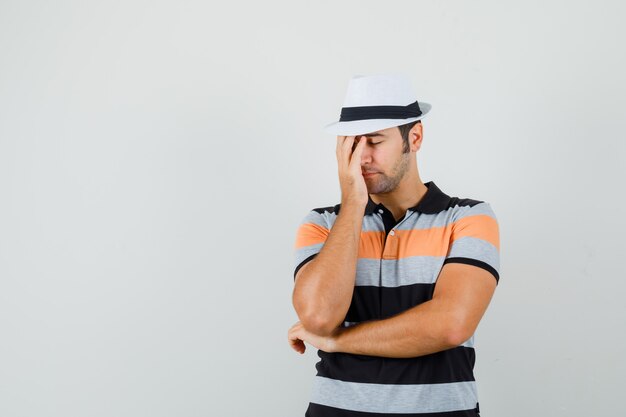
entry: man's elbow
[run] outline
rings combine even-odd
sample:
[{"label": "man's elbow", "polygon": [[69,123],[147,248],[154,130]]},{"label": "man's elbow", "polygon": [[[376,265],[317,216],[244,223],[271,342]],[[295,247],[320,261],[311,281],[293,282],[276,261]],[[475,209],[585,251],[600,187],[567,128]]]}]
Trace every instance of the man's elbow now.
[{"label": "man's elbow", "polygon": [[333,333],[338,326],[337,324],[319,315],[313,314],[315,315],[305,316],[301,317],[301,322],[304,328],[308,331],[319,336],[328,336]]},{"label": "man's elbow", "polygon": [[305,300],[294,291],[292,298],[292,303],[299,319],[305,329],[316,335],[323,336],[329,336],[342,322],[337,323],[335,317],[330,317],[319,312],[327,310],[319,305],[315,305],[310,302],[310,296],[308,301]]},{"label": "man's elbow", "polygon": [[451,319],[448,326],[446,331],[444,337],[446,341],[449,345],[454,347],[462,345],[465,342],[474,334],[475,327],[461,316],[458,316]]}]

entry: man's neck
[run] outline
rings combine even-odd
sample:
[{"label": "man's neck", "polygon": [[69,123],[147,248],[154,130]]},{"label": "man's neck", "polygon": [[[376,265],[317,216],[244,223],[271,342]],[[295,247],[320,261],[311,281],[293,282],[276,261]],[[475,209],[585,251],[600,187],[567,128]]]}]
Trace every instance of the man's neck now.
[{"label": "man's neck", "polygon": [[370,194],[370,198],[377,204],[382,203],[393,215],[396,220],[401,219],[405,214],[408,208],[416,206],[426,193],[428,189],[419,179],[418,184],[408,184],[405,186],[396,188],[392,193]]}]

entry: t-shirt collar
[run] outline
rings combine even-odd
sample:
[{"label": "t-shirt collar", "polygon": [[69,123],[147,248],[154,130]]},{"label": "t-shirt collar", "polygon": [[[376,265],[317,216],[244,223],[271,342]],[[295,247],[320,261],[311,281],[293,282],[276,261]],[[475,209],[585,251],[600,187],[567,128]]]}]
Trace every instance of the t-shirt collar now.
[{"label": "t-shirt collar", "polygon": [[[439,189],[433,181],[430,181],[424,184],[427,188],[426,192],[420,200],[415,206],[408,208],[410,210],[427,214],[435,214],[447,209],[451,198]],[[368,194],[368,202],[365,209],[365,215],[371,214],[381,207],[383,203],[375,203]]]}]

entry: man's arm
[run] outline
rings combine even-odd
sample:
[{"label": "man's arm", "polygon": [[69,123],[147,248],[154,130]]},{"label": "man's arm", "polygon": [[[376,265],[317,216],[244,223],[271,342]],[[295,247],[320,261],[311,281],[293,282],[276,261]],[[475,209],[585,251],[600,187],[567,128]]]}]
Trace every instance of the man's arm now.
[{"label": "man's arm", "polygon": [[331,339],[329,345],[329,351],[398,358],[416,357],[433,353],[461,345],[472,336],[489,304],[496,287],[497,282],[489,271],[472,265],[457,263],[444,264],[437,281],[432,299],[387,319],[364,322],[338,331]]},{"label": "man's arm", "polygon": [[322,248],[315,258],[310,261],[301,268],[296,276],[292,298],[292,303],[301,322],[309,331],[318,335],[328,335],[343,322],[351,303],[355,283],[356,267],[364,209],[363,205],[346,202],[341,204],[341,208],[333,226]]},{"label": "man's arm", "polygon": [[310,331],[319,335],[328,335],[342,323],[350,306],[355,283],[356,268],[363,217],[368,200],[367,187],[361,171],[361,157],[366,141],[362,136],[357,144],[356,136],[337,136],[336,152],[338,163],[338,172],[342,198],[341,208],[321,250],[304,271],[296,276],[292,298],[293,305],[303,325]]}]

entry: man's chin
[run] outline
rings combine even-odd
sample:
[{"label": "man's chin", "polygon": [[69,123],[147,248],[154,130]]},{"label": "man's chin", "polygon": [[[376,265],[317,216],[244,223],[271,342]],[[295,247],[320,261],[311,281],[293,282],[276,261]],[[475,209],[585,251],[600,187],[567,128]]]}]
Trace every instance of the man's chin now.
[{"label": "man's chin", "polygon": [[375,195],[381,194],[381,190],[380,190],[375,187],[368,187],[367,186],[368,194]]}]

